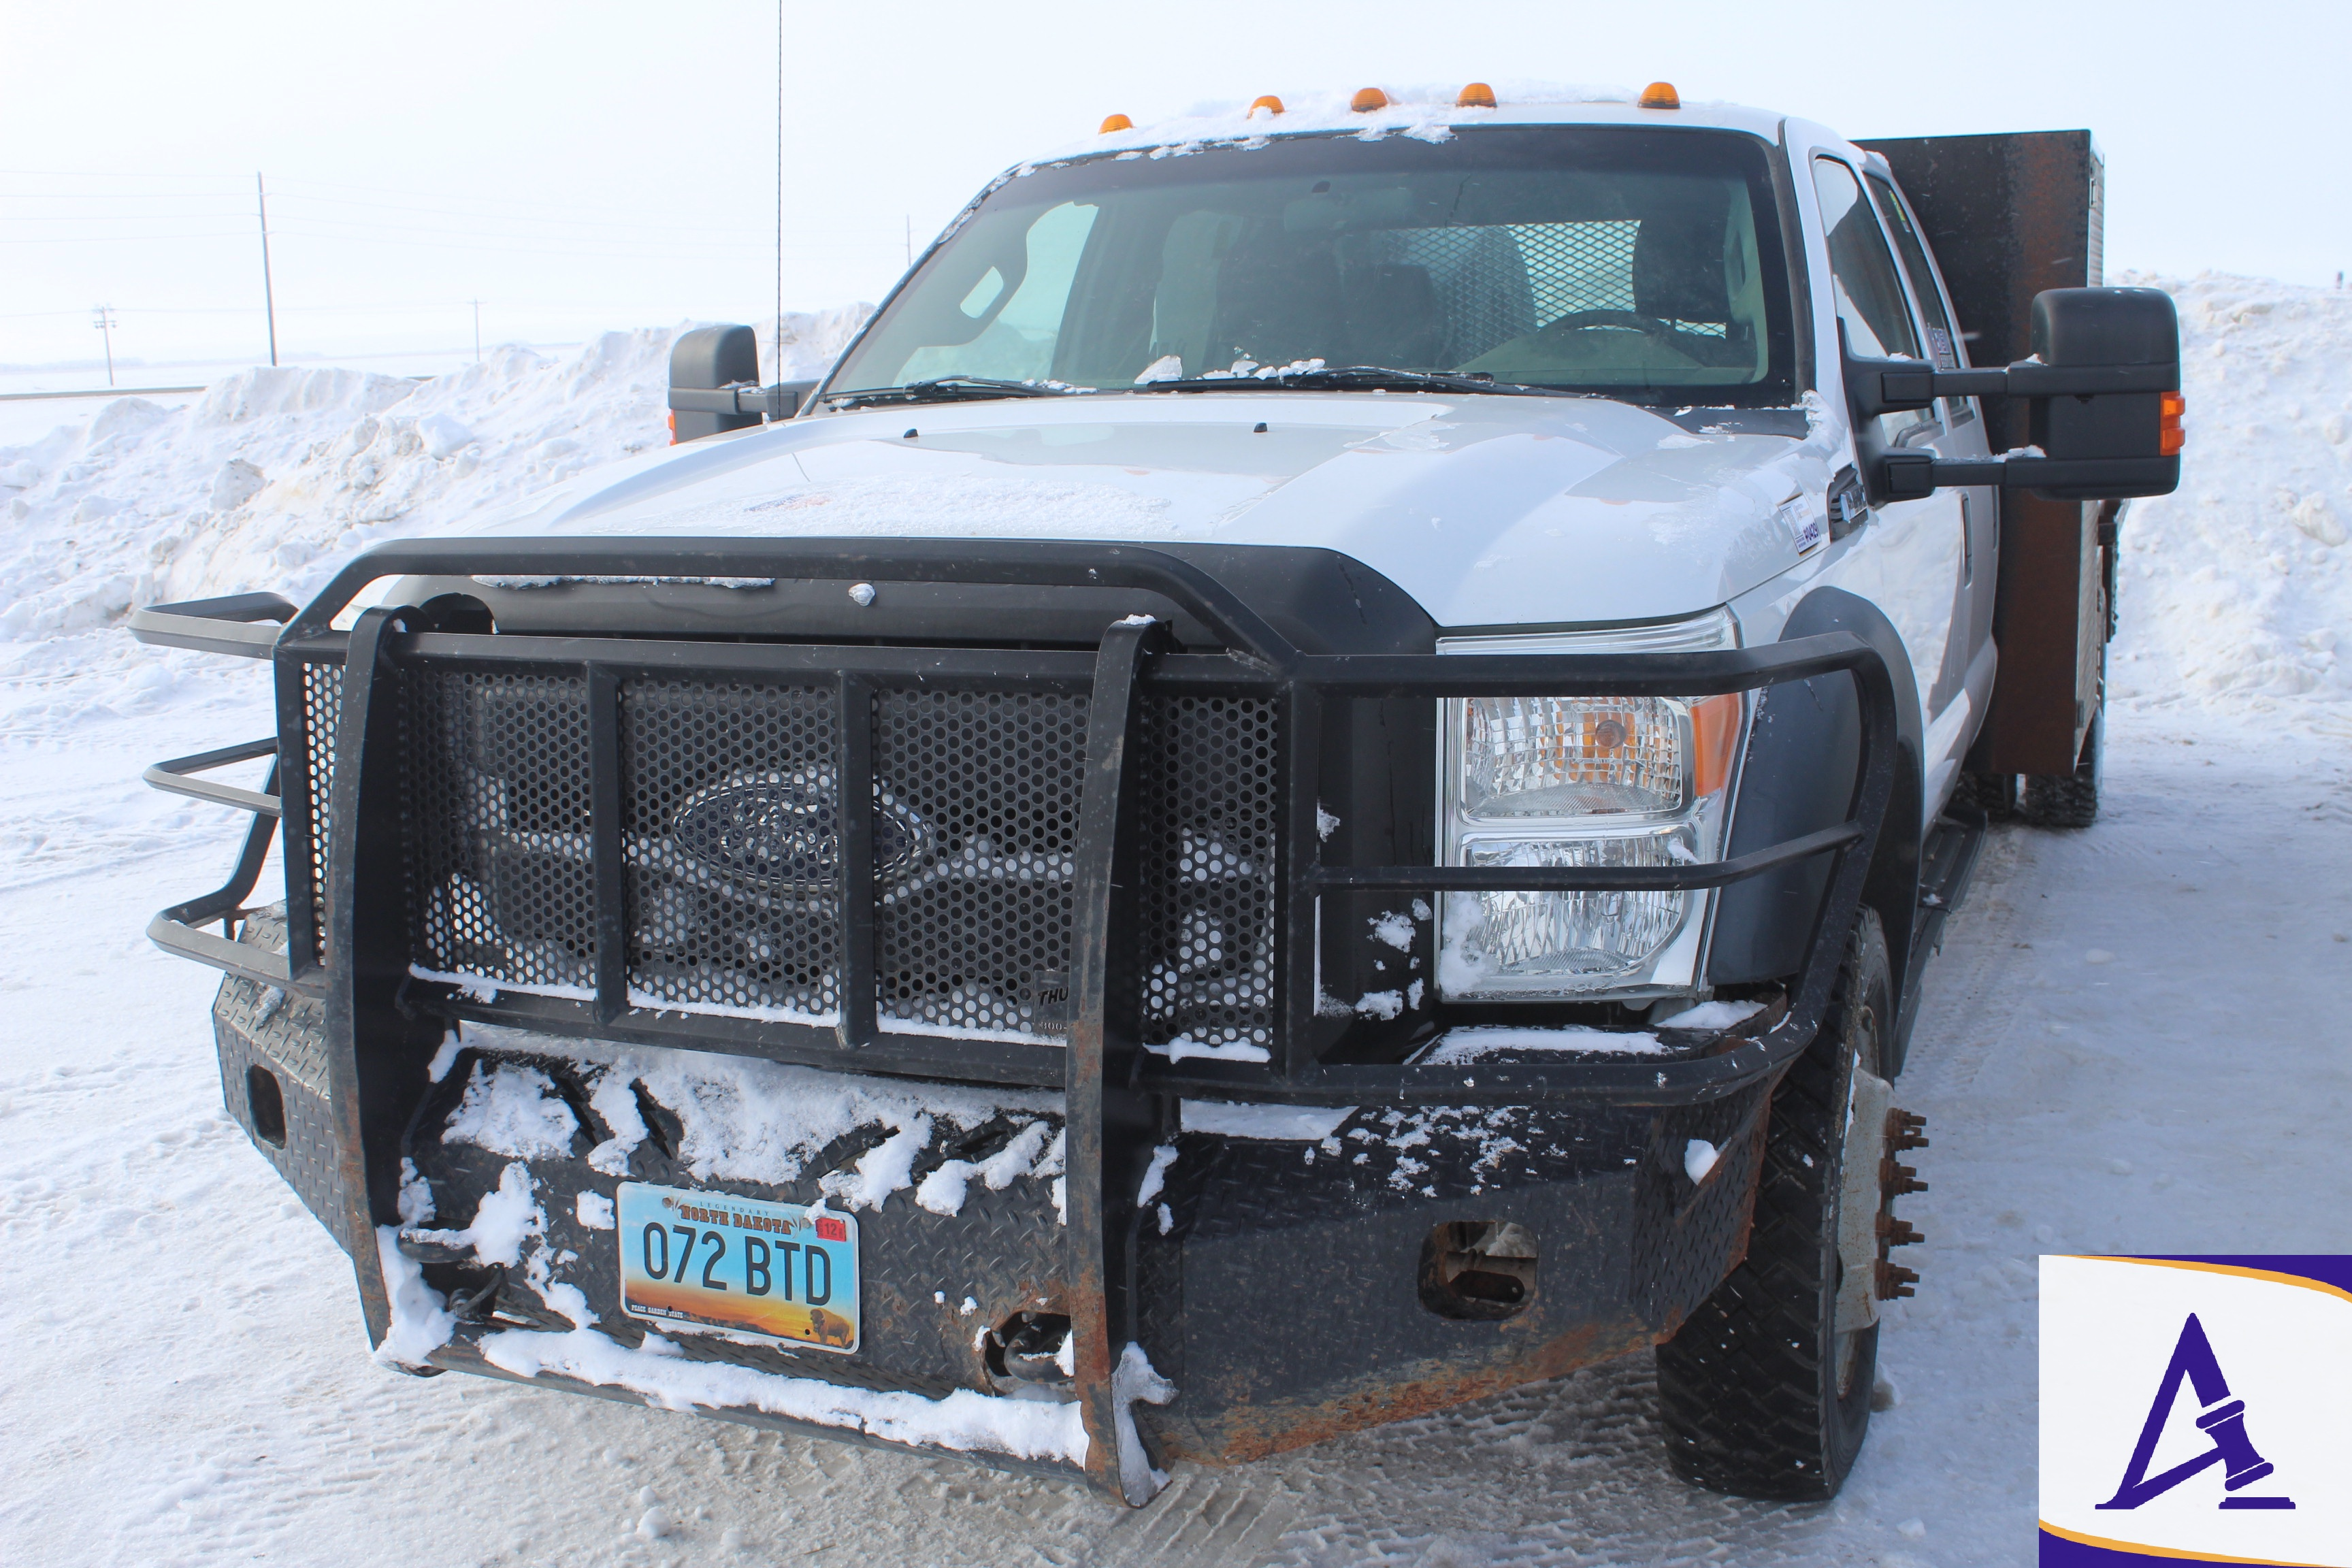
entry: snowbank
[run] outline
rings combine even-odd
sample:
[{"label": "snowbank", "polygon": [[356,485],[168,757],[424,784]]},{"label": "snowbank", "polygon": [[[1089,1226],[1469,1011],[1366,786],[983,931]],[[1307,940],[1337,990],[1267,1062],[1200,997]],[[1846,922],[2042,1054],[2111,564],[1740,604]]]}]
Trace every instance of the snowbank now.
[{"label": "snowbank", "polygon": [[[460,372],[422,382],[341,369],[254,368],[226,379],[181,411],[133,397],[110,402],[80,428],[65,426],[27,446],[0,448],[0,641],[23,644],[119,624],[136,605],[265,588],[301,599],[353,553],[383,538],[433,531],[509,504],[593,466],[665,445],[667,353],[681,327],[605,333],[562,360],[509,345]],[[785,375],[815,375],[831,363],[870,307],[787,314],[782,324]],[[773,326],[761,332],[762,356],[772,363]]]},{"label": "snowbank", "polygon": [[2352,293],[2209,273],[2185,282],[2128,274],[2111,280],[2160,287],[2174,296],[2181,316],[2188,437],[2181,489],[2172,496],[2132,502],[2122,531],[2119,636],[2109,677],[2115,696],[2161,704],[2221,697],[2301,695],[2342,702],[2352,691],[2338,652],[2352,619]]},{"label": "snowbank", "polygon": [[[677,329],[607,333],[565,360],[506,347],[463,372],[422,384],[352,371],[255,369],[226,379],[183,411],[129,397],[107,405],[85,424],[0,455],[0,678],[19,678],[4,724],[47,702],[44,670],[117,666],[108,692],[124,712],[189,698],[179,664],[116,645],[58,647],[118,625],[137,604],[268,587],[299,599],[353,552],[378,540],[509,514],[584,468],[661,446],[667,351]],[[2128,703],[2295,699],[2337,703],[2352,693],[2337,653],[2352,598],[2352,294],[2210,273],[2189,280],[2119,278],[2168,289],[2180,303],[2190,434],[2182,490],[2133,505],[2126,522],[2114,695]],[[784,373],[813,374],[837,355],[869,308],[854,306],[784,318]],[[1400,105],[1397,115],[1452,112],[1450,105]],[[1345,110],[1301,101],[1302,115]],[[772,358],[773,327],[761,331],[762,354]]]}]

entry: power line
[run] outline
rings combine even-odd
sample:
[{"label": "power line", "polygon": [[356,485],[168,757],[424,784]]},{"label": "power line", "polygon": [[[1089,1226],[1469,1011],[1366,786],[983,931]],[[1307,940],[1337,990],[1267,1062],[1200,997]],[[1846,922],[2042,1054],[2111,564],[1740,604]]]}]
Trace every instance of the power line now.
[{"label": "power line", "polygon": [[163,240],[223,238],[237,237],[227,232],[196,234],[120,235],[0,239],[0,244],[20,245],[85,244],[103,244]]}]

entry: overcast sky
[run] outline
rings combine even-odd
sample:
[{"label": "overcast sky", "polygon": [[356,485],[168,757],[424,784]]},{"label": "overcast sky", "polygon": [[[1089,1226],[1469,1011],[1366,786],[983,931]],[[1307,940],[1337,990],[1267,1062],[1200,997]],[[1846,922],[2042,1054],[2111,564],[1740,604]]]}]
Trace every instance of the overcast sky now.
[{"label": "overcast sky", "polygon": [[[475,308],[487,340],[570,341],[602,328],[761,316],[775,297],[777,7],[772,0],[656,4],[80,4],[0,1],[0,365],[94,359],[93,305],[115,307],[117,355],[148,362],[267,355],[252,176],[268,174],[279,340],[289,356],[468,347]],[[1668,79],[1689,99],[1727,99],[1808,115],[1855,137],[2091,127],[2108,160],[2107,268],[2212,269],[2329,284],[2352,259],[2341,132],[2352,10],[2331,0],[1945,5],[1505,3],[1501,0],[1186,0],[1170,5],[785,3],[784,295],[788,309],[879,297],[916,248],[1001,167],[1084,136],[1114,110],[1139,121],[1270,92],[1514,78],[1631,86]]]}]

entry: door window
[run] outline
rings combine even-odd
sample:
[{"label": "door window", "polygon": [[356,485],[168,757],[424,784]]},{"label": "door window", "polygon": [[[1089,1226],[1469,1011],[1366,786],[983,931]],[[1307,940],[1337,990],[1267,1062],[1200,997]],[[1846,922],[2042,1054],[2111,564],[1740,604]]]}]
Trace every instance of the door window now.
[{"label": "door window", "polygon": [[[1925,247],[1900,196],[1890,183],[1874,174],[1867,176],[1871,191],[1907,275],[1926,328],[1928,356],[1939,369],[1958,369],[1964,366],[1958,332],[1949,317]],[[1974,417],[1973,402],[1964,398],[1946,398],[1947,416],[1955,426]]]},{"label": "door window", "polygon": [[[1853,171],[1836,159],[1816,158],[1814,173],[1827,240],[1834,307],[1853,353],[1859,357],[1922,359],[1917,333],[1888,244]],[[1880,416],[1880,436],[1892,446],[1900,444],[1905,434],[1936,423],[1931,415],[1902,413]]]}]

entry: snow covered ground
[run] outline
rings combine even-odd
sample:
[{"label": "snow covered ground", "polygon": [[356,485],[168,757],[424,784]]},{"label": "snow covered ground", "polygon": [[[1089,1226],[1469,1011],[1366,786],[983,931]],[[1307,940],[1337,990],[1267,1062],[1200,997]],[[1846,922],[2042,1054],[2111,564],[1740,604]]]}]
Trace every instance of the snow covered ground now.
[{"label": "snow covered ground", "polygon": [[[268,586],[299,595],[367,541],[478,509],[659,437],[666,331],[610,335],[562,360],[514,350],[423,387],[350,372],[250,372],[176,412],[121,403],[0,458],[0,973],[11,1026],[0,1041],[0,1558],[30,1563],[1824,1563],[1945,1568],[2024,1561],[2034,1523],[2034,1255],[2047,1251],[2352,1251],[2336,1145],[2351,1088],[2340,994],[2352,950],[2352,689],[2336,657],[2352,612],[2352,297],[2246,279],[2176,282],[2188,342],[2191,447],[2183,492],[2129,515],[2108,791],[2100,825],[2080,835],[2001,829],[1936,965],[1899,1100],[1930,1118],[1916,1299],[1897,1307],[1881,1351],[1893,1397],[1843,1497],[1828,1507],[1767,1507],[1684,1489],[1664,1471],[1646,1356],[1227,1473],[1186,1469],[1151,1509],[1128,1514],[1076,1488],[457,1377],[410,1381],[367,1359],[346,1261],[222,1113],[206,1013],[214,976],[154,952],[140,932],[154,908],[219,880],[241,823],[137,784],[144,763],[268,729],[261,669],[133,646],[118,624],[132,603]],[[797,319],[809,361],[829,355],[848,317]]]}]

